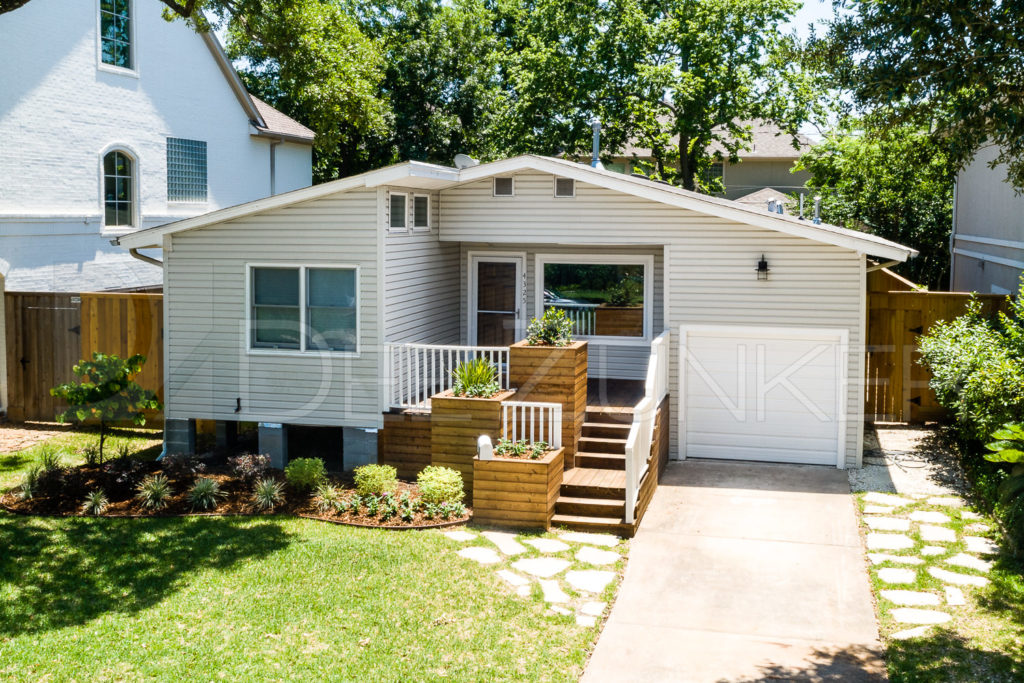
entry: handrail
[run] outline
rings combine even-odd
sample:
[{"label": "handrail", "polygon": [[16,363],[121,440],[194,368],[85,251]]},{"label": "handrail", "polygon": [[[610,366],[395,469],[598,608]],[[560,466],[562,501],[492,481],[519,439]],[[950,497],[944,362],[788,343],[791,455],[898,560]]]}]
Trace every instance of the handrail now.
[{"label": "handrail", "polygon": [[509,347],[473,346],[417,343],[387,344],[386,350],[389,373],[388,382],[388,407],[403,409],[411,408],[430,409],[430,396],[451,388],[453,383],[451,373],[460,363],[480,357],[486,358],[497,367],[499,384],[502,389],[509,389],[508,367]]},{"label": "handrail", "polygon": [[669,331],[667,330],[652,341],[646,376],[644,397],[634,408],[633,419],[627,439],[625,454],[626,483],[625,522],[632,525],[635,519],[640,484],[648,470],[658,407],[668,393],[669,381]]},{"label": "handrail", "polygon": [[532,444],[542,440],[550,447],[556,449],[561,447],[562,427],[562,405],[557,403],[518,401],[503,401],[502,406],[502,426],[504,438],[514,441],[525,440]]}]

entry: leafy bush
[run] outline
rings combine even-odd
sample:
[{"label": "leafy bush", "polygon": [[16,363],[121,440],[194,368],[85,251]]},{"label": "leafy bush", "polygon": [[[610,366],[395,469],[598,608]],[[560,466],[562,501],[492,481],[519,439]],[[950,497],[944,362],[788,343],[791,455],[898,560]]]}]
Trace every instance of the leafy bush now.
[{"label": "leafy bush", "polygon": [[219,500],[225,497],[226,493],[221,490],[218,482],[211,478],[205,477],[197,479],[194,483],[188,495],[188,499],[193,509],[209,510],[216,508]]},{"label": "leafy bush", "polygon": [[160,460],[161,469],[171,476],[178,478],[187,478],[205,472],[206,466],[199,458],[193,455],[178,453],[169,453]]},{"label": "leafy bush", "polygon": [[394,467],[386,465],[365,465],[354,469],[354,478],[357,492],[360,496],[379,495],[395,490],[397,486],[397,471]]},{"label": "leafy bush", "polygon": [[168,478],[163,474],[158,474],[147,477],[139,486],[136,497],[142,504],[146,508],[156,510],[162,509],[167,506],[170,497],[172,493]]},{"label": "leafy bush", "polygon": [[504,438],[500,438],[494,449],[495,455],[508,458],[517,458],[540,459],[549,449],[549,445],[545,441],[530,442],[526,440],[520,440],[514,441]]},{"label": "leafy bush", "polygon": [[1012,468],[1002,480],[998,489],[1000,508],[996,510],[1004,520],[1015,554],[1019,554],[1024,548],[1024,423],[1009,423],[993,433],[992,437],[995,441],[985,446],[990,452],[984,457],[991,462],[1013,464]]},{"label": "leafy bush", "polygon": [[567,346],[573,342],[573,322],[568,318],[563,310],[555,308],[548,308],[541,318],[533,318],[527,328],[527,344],[532,345]]},{"label": "leafy bush", "polygon": [[288,463],[285,469],[285,477],[288,484],[295,489],[302,491],[309,490],[321,483],[326,477],[326,471],[323,461],[318,458],[296,458]]},{"label": "leafy bush", "polygon": [[461,362],[452,372],[453,385],[452,390],[454,395],[461,396],[489,398],[500,392],[500,385],[498,381],[498,371],[495,365],[485,358],[479,357],[472,360]]},{"label": "leafy bush", "polygon": [[97,489],[88,493],[83,503],[80,508],[83,514],[94,515],[100,515],[105,512],[109,504],[107,497],[101,489]]},{"label": "leafy bush", "polygon": [[642,283],[632,278],[626,278],[611,287],[608,293],[609,295],[608,303],[614,306],[631,306],[641,300],[643,291]]},{"label": "leafy bush", "polygon": [[120,457],[109,461],[103,466],[105,485],[109,495],[115,499],[123,499],[131,496],[141,482],[146,464],[133,457],[124,458]]},{"label": "leafy bush", "polygon": [[314,498],[314,503],[318,511],[322,513],[327,513],[333,510],[339,512],[343,511],[345,507],[341,492],[338,488],[330,484],[321,484],[317,489]]},{"label": "leafy bush", "polygon": [[234,474],[247,483],[251,483],[264,476],[270,465],[270,456],[263,454],[245,454],[232,457],[227,460],[229,466]]},{"label": "leafy bush", "polygon": [[36,447],[36,458],[38,463],[43,470],[49,471],[58,470],[63,467],[63,451],[50,443],[43,443]]},{"label": "leafy bush", "polygon": [[269,477],[256,481],[254,485],[252,498],[257,509],[264,510],[272,510],[277,506],[284,502],[284,492],[283,485],[278,481]]},{"label": "leafy bush", "polygon": [[429,504],[436,504],[450,501],[454,502],[461,501],[464,496],[464,485],[461,473],[451,468],[435,466],[427,466],[418,474],[417,481],[422,501]]}]

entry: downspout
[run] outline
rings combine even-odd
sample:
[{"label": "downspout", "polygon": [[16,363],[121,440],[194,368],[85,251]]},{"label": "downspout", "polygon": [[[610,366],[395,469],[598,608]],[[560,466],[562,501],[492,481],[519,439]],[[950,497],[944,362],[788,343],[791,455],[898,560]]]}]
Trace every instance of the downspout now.
[{"label": "downspout", "polygon": [[949,243],[950,264],[949,281],[949,291],[954,291],[955,255],[955,243],[957,231],[957,204],[958,184],[955,179],[953,185],[952,210],[952,222]]},{"label": "downspout", "polygon": [[137,248],[130,248],[129,251],[130,255],[135,258],[142,261],[158,267],[163,267],[163,262],[155,258],[146,255],[139,252]]},{"label": "downspout", "polygon": [[279,139],[270,141],[269,155],[270,187],[270,196],[276,195],[276,147],[283,142],[283,139]]}]

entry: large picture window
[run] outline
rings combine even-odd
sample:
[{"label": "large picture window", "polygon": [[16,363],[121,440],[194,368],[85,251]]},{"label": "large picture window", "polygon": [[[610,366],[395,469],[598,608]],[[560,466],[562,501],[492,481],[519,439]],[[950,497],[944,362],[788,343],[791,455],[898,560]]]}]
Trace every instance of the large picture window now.
[{"label": "large picture window", "polygon": [[250,347],[254,349],[306,351],[358,352],[358,271],[355,267],[255,266],[250,268]]},{"label": "large picture window", "polygon": [[560,309],[574,322],[574,333],[577,337],[601,339],[638,340],[648,338],[651,324],[649,261],[641,258],[635,262],[609,258],[607,261],[556,257],[538,257],[538,273],[541,277],[542,309]]}]

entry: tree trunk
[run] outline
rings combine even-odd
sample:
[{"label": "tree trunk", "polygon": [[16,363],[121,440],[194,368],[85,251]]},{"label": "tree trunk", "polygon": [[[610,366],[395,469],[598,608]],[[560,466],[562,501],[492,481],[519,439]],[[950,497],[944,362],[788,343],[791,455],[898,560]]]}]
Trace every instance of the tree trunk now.
[{"label": "tree trunk", "polygon": [[99,464],[102,464],[104,460],[103,453],[106,431],[105,421],[101,420],[100,425],[99,453],[98,456]]},{"label": "tree trunk", "polygon": [[688,150],[689,146],[689,139],[680,135],[679,140],[679,159],[678,164],[679,182],[684,189],[694,191],[695,189],[693,164]]}]

